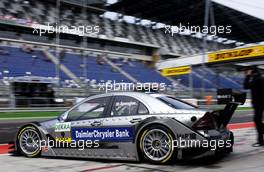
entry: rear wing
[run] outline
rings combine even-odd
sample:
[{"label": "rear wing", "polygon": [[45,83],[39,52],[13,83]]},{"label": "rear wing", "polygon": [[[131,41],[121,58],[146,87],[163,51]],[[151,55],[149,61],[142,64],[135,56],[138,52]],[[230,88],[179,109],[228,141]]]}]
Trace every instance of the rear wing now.
[{"label": "rear wing", "polygon": [[217,100],[218,102],[226,104],[225,108],[224,109],[220,111],[219,120],[220,120],[220,124],[225,128],[231,119],[235,111],[239,105],[243,105],[245,103],[246,99],[246,94],[245,92],[235,91],[231,89],[220,89],[222,90],[218,90],[217,93],[221,93],[217,95]]},{"label": "rear wing", "polygon": [[246,93],[244,92],[239,91],[231,89],[218,89],[217,92],[217,104],[222,104],[235,103],[235,102],[240,104],[241,105],[245,103],[246,99]]}]

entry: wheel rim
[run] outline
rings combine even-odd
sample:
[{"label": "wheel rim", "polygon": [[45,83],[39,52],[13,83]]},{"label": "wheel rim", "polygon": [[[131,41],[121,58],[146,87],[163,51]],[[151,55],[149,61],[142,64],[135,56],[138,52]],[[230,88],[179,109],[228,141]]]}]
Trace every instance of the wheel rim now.
[{"label": "wheel rim", "polygon": [[168,134],[162,130],[158,129],[154,129],[149,131],[144,135],[143,142],[143,150],[146,156],[150,159],[156,161],[161,161],[167,158],[170,154],[172,150],[171,141],[171,140]]},{"label": "wheel rim", "polygon": [[40,149],[40,144],[39,146],[40,137],[36,130],[31,129],[27,129],[21,133],[19,140],[19,144],[21,149],[25,154],[30,155],[37,153]]}]

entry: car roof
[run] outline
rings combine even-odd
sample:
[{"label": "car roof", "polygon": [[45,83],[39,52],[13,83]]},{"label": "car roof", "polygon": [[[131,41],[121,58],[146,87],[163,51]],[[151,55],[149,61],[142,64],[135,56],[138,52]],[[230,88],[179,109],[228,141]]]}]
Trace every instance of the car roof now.
[{"label": "car roof", "polygon": [[[155,98],[157,97],[150,94],[149,94],[141,92],[112,92],[110,93],[101,94],[90,97],[91,98],[97,98],[107,96],[129,96],[134,98],[138,100],[144,104],[149,109],[150,113],[171,113],[175,112],[175,109],[167,105],[161,101]],[[159,94],[160,96],[163,94]]]},{"label": "car roof", "polygon": [[147,93],[153,97],[157,98],[158,97],[164,97],[164,96],[168,97],[170,96],[166,94],[154,93]]}]

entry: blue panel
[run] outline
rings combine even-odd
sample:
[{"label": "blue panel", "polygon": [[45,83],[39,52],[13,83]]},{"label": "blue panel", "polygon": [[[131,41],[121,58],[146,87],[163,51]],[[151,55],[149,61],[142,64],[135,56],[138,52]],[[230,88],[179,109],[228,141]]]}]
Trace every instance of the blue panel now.
[{"label": "blue panel", "polygon": [[134,137],[134,133],[133,128],[129,127],[112,127],[110,128],[73,128],[72,131],[72,139],[77,141],[80,140],[88,140],[95,141],[93,140],[104,141],[132,141]]}]

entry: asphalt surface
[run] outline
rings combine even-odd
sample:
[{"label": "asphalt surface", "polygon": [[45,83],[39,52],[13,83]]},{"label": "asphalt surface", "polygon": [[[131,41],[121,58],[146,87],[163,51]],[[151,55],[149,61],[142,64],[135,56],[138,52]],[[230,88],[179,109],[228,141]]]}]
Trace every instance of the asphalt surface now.
[{"label": "asphalt surface", "polygon": [[[0,120],[0,144],[7,143],[8,143],[14,140],[17,130],[23,125],[29,122],[34,121],[43,121],[49,119],[49,118],[45,119],[36,119],[32,120],[28,119],[20,120],[22,119],[4,120]],[[250,110],[246,110],[248,111],[236,111],[231,120],[230,123],[234,123],[251,122],[252,120],[252,116],[253,112]]]},{"label": "asphalt surface", "polygon": [[15,172],[17,171],[22,172],[35,171],[42,172],[46,171],[76,172],[121,172],[125,171],[130,172],[172,172],[176,171],[197,172],[236,172],[259,172],[264,170],[264,158],[263,160],[264,152],[264,147],[255,148],[250,145],[255,142],[255,131],[253,128],[249,129],[242,129],[234,130],[235,139],[234,152],[224,156],[218,157],[212,156],[194,160],[195,159],[184,161],[175,161],[174,163],[167,165],[155,165],[146,163],[134,162],[134,163],[122,161],[104,161],[100,160],[78,159],[47,158],[43,157],[39,158],[26,158],[22,156],[13,156],[8,154],[4,155],[0,155],[1,169],[8,172]]}]

